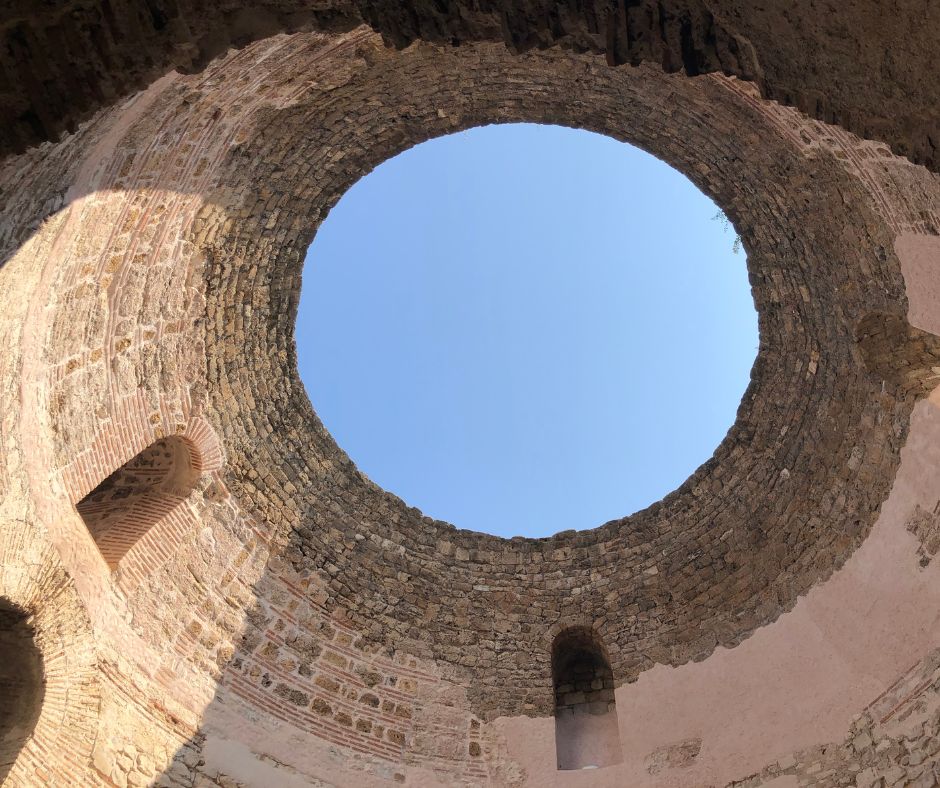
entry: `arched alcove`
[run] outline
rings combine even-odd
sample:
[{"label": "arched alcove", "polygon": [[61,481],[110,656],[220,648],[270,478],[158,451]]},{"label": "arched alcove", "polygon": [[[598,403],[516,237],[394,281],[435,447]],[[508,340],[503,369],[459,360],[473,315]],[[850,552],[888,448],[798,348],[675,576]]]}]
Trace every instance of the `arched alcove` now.
[{"label": "arched alcove", "polygon": [[4,781],[20,751],[33,732],[42,706],[45,687],[42,655],[35,641],[28,614],[5,598],[0,596],[0,784]]},{"label": "arched alcove", "polygon": [[615,684],[610,663],[598,635],[589,627],[572,627],[563,631],[555,638],[552,649],[552,667],[555,708],[556,756],[559,770],[573,770],[609,766],[622,760],[614,693]]},{"label": "arched alcove", "polygon": [[180,505],[192,491],[201,473],[201,461],[190,441],[174,436],[156,441],[129,460],[102,481],[75,506],[78,510],[103,556],[112,569],[146,532]]}]

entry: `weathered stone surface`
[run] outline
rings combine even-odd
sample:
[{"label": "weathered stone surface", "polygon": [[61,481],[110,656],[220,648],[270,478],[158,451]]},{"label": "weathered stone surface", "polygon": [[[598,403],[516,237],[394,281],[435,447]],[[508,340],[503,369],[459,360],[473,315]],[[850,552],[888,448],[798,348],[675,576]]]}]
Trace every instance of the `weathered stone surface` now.
[{"label": "weathered stone surface", "polygon": [[664,746],[659,748],[649,755],[647,762],[647,770],[650,774],[654,775],[669,769],[681,769],[690,765],[701,750],[702,741],[698,739],[691,739]]},{"label": "weathered stone surface", "polygon": [[[109,106],[67,138],[0,160],[0,598],[29,618],[47,687],[34,732],[18,750],[6,780],[13,785],[532,785],[533,760],[511,731],[550,722],[555,706],[550,644],[567,627],[590,627],[605,646],[617,692],[665,665],[704,664],[775,627],[803,594],[828,589],[879,518],[904,516],[916,524],[886,559],[931,577],[933,499],[896,482],[914,407],[932,387],[937,340],[907,318],[912,286],[899,251],[940,231],[940,185],[935,175],[877,144],[762,98],[808,74],[882,119],[859,130],[890,140],[906,128],[909,154],[927,161],[921,126],[902,111],[937,86],[917,79],[917,65],[929,26],[888,19],[884,36],[909,34],[911,74],[899,75],[877,55],[808,46],[874,9],[861,5],[776,38],[762,50],[742,31],[780,19],[767,9],[684,18],[666,13],[661,44],[591,22],[589,2],[547,18],[543,4],[517,5],[503,18],[486,6],[362,4],[362,11],[396,46],[426,38],[397,51],[372,30],[330,4],[297,7],[297,18],[220,7],[192,22],[184,2],[146,7],[165,27],[102,49],[127,71],[127,82],[94,96],[112,70],[75,74],[86,97],[52,99],[71,38],[57,51],[42,38],[47,74],[25,55],[2,55],[37,78],[0,86],[21,109],[41,98],[65,126],[97,106]],[[537,540],[502,540],[431,520],[363,477],[318,422],[296,373],[292,334],[304,252],[326,212],[361,174],[413,143],[477,124],[518,120],[569,124],[635,142],[681,169],[729,214],[743,239],[760,323],[760,352],[735,425],[712,458],[677,491],[643,512],[587,531]],[[842,708],[837,686],[827,702],[845,718],[845,742],[786,750],[756,737],[749,745],[764,771],[738,780],[814,784],[928,784],[937,753],[935,658],[921,647],[903,665],[853,653],[879,712]],[[109,564],[80,514],[81,502],[124,463],[172,438],[186,442],[200,476]],[[723,730],[660,737],[635,761],[596,771],[609,785],[633,767],[652,785],[676,785],[707,764]],[[21,31],[59,29],[64,9],[17,15]],[[123,104],[113,100],[176,63],[199,73],[165,76]],[[54,123],[25,132],[14,121],[10,137],[24,144],[59,133]],[[96,4],[75,2],[70,20],[90,36]],[[733,63],[754,85],[716,74],[685,75]],[[836,103],[807,109],[853,126]],[[931,474],[940,464],[922,445],[915,459]],[[305,31],[249,41],[292,24]],[[231,40],[246,46],[205,64]],[[646,5],[614,6],[627,20]],[[916,107],[928,124],[939,103]],[[770,725],[779,709],[754,709]]]},{"label": "weathered stone surface", "polygon": [[610,65],[649,63],[691,75],[716,72],[754,81],[764,97],[797,107],[814,118],[839,124],[858,135],[888,143],[895,152],[937,170],[940,95],[935,76],[936,36],[940,13],[935,5],[914,0],[838,2],[831,0],[804,6],[780,1],[756,5],[738,0],[594,0],[558,3],[553,0],[266,0],[248,5],[218,0],[108,0],[72,0],[39,9],[28,3],[8,2],[0,11],[0,109],[9,121],[0,131],[0,152],[14,151],[72,130],[92,113],[174,69],[192,74],[231,46],[238,47],[276,33],[308,30],[343,32],[365,19],[398,48],[420,39],[448,45],[480,41],[502,41],[515,52],[557,46],[603,55]]}]

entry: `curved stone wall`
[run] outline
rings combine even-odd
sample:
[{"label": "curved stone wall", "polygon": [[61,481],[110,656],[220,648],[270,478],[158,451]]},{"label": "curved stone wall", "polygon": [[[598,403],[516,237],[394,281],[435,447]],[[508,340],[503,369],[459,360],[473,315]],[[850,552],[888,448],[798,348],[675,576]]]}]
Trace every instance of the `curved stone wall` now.
[{"label": "curved stone wall", "polygon": [[[655,663],[705,657],[717,644],[732,645],[790,605],[797,595],[839,565],[868,530],[893,478],[911,402],[881,394],[881,380],[870,376],[855,343],[855,326],[873,311],[905,309],[902,276],[888,229],[831,154],[804,158],[786,138],[770,136],[766,121],[739,93],[719,81],[670,77],[652,69],[618,72],[570,56],[544,55],[516,60],[494,45],[449,53],[423,48],[357,68],[333,81],[327,100],[337,119],[323,124],[317,93],[282,110],[267,110],[258,140],[244,142],[220,170],[230,172],[201,216],[196,240],[207,257],[208,307],[216,316],[205,339],[216,391],[228,401],[214,405],[231,457],[230,490],[268,522],[280,523],[294,570],[328,575],[330,593],[354,623],[383,645],[407,643],[410,651],[479,675],[469,689],[483,717],[552,709],[549,656],[553,633],[570,622],[592,621],[610,649],[615,673],[622,682]],[[470,125],[500,120],[529,120],[577,125],[637,142],[685,171],[735,219],[747,251],[762,340],[751,383],[733,429],[711,460],[678,491],[644,512],[593,531],[538,540],[501,540],[431,522],[366,482],[320,427],[294,374],[291,335],[302,258],[319,218],[360,174],[412,142]],[[253,293],[249,313],[237,293]],[[821,217],[840,234],[816,228]],[[249,183],[268,184],[260,194]]]},{"label": "curved stone wall", "polygon": [[863,0],[847,4],[833,0],[802,6],[776,1],[759,6],[738,0],[594,0],[560,3],[551,0],[452,0],[446,3],[426,0],[263,0],[247,5],[215,0],[152,0],[143,6],[129,0],[70,0],[44,7],[11,0],[0,12],[0,107],[8,121],[0,131],[0,152],[7,153],[72,132],[92,114],[175,69],[194,74],[223,52],[275,34],[305,31],[341,33],[367,21],[397,48],[420,39],[448,46],[481,41],[502,42],[514,52],[559,46],[578,52],[600,53],[610,65],[650,63],[691,76],[715,72],[753,81],[764,97],[795,107],[815,118],[838,124],[863,137],[887,142],[897,154],[937,170],[938,89],[934,80],[935,32],[940,20],[936,6],[914,0]]},{"label": "curved stone wall", "polygon": [[[85,688],[66,696],[85,718],[64,717],[57,735],[74,737],[36,778],[29,747],[45,752],[43,720],[9,774],[15,784],[205,784],[454,785],[701,785],[818,775],[830,744],[857,726],[869,737],[841,753],[834,779],[869,768],[918,768],[876,746],[899,731],[852,721],[872,699],[901,685],[931,720],[931,650],[940,647],[934,572],[933,432],[932,388],[937,351],[940,199],[938,177],[887,149],[760,98],[756,88],[728,77],[672,75],[653,65],[613,69],[595,55],[553,49],[516,55],[494,42],[387,49],[377,34],[362,26],[347,33],[299,33],[266,38],[216,60],[197,76],[169,75],[64,139],[0,162],[0,243],[0,335],[11,352],[0,360],[2,597],[53,622],[77,609],[66,679]],[[761,337],[758,359],[734,426],[711,460],[665,500],[629,518],[545,539],[498,539],[431,520],[363,478],[319,423],[297,377],[292,338],[303,256],[321,219],[350,185],[382,160],[422,140],[479,124],[519,120],[575,125],[636,143],[683,171],[731,216],[746,248]],[[806,600],[842,600],[876,574],[863,568],[874,543],[912,607],[900,616],[873,598],[870,618],[908,649],[875,648],[827,675],[837,691],[820,694],[782,666],[768,693],[788,690],[806,712],[781,716],[757,700],[742,715],[731,690],[816,620]],[[624,760],[592,775],[552,770],[554,692],[550,653],[555,636],[569,627],[591,627],[609,651]],[[75,507],[104,479],[146,448],[173,435],[195,448],[203,476],[116,564],[109,566]],[[647,706],[648,737],[637,733],[634,718],[651,686],[670,701],[666,720]],[[709,724],[697,698],[670,695],[690,677],[711,708],[728,710],[728,725]],[[17,586],[54,573],[65,592],[25,591]],[[804,644],[820,665],[839,632]],[[43,649],[49,704],[54,661]],[[746,719],[755,736],[738,735],[733,719]]]}]

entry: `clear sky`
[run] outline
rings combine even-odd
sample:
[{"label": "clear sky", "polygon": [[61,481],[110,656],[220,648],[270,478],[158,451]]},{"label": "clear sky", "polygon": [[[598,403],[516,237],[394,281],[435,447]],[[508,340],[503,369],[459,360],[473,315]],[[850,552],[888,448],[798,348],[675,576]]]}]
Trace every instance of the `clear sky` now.
[{"label": "clear sky", "polygon": [[546,536],[562,530],[590,528],[646,507],[680,485],[715,449],[734,420],[757,350],[757,321],[747,277],[744,251],[733,253],[734,231],[714,218],[718,208],[677,171],[635,147],[599,135],[552,126],[513,124],[483,127],[429,141],[388,160],[353,186],[322,223],[306,259],[296,337],[301,375],[316,411],[340,446],[369,478],[426,514],[461,527],[506,536]]}]

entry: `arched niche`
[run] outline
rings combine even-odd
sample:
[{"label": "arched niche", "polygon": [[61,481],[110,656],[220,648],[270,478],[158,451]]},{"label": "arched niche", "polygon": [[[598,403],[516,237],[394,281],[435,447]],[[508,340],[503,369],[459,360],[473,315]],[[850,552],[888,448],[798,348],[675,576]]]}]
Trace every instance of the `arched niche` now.
[{"label": "arched niche", "polygon": [[42,656],[35,639],[35,634],[27,613],[4,597],[0,597],[0,784],[4,781],[19,753],[30,737],[36,725],[45,695],[45,682]]},{"label": "arched niche", "polygon": [[605,649],[596,632],[587,627],[573,627],[564,630],[555,638],[552,649],[552,666],[555,707],[556,756],[559,770],[571,770],[599,768],[621,762],[622,756],[615,703],[613,674]]},{"label": "arched niche", "polygon": [[135,543],[155,525],[174,511],[191,493],[201,473],[201,462],[198,452],[188,440],[175,436],[156,441],[115,470],[77,503],[76,507],[107,563],[113,570]]}]

